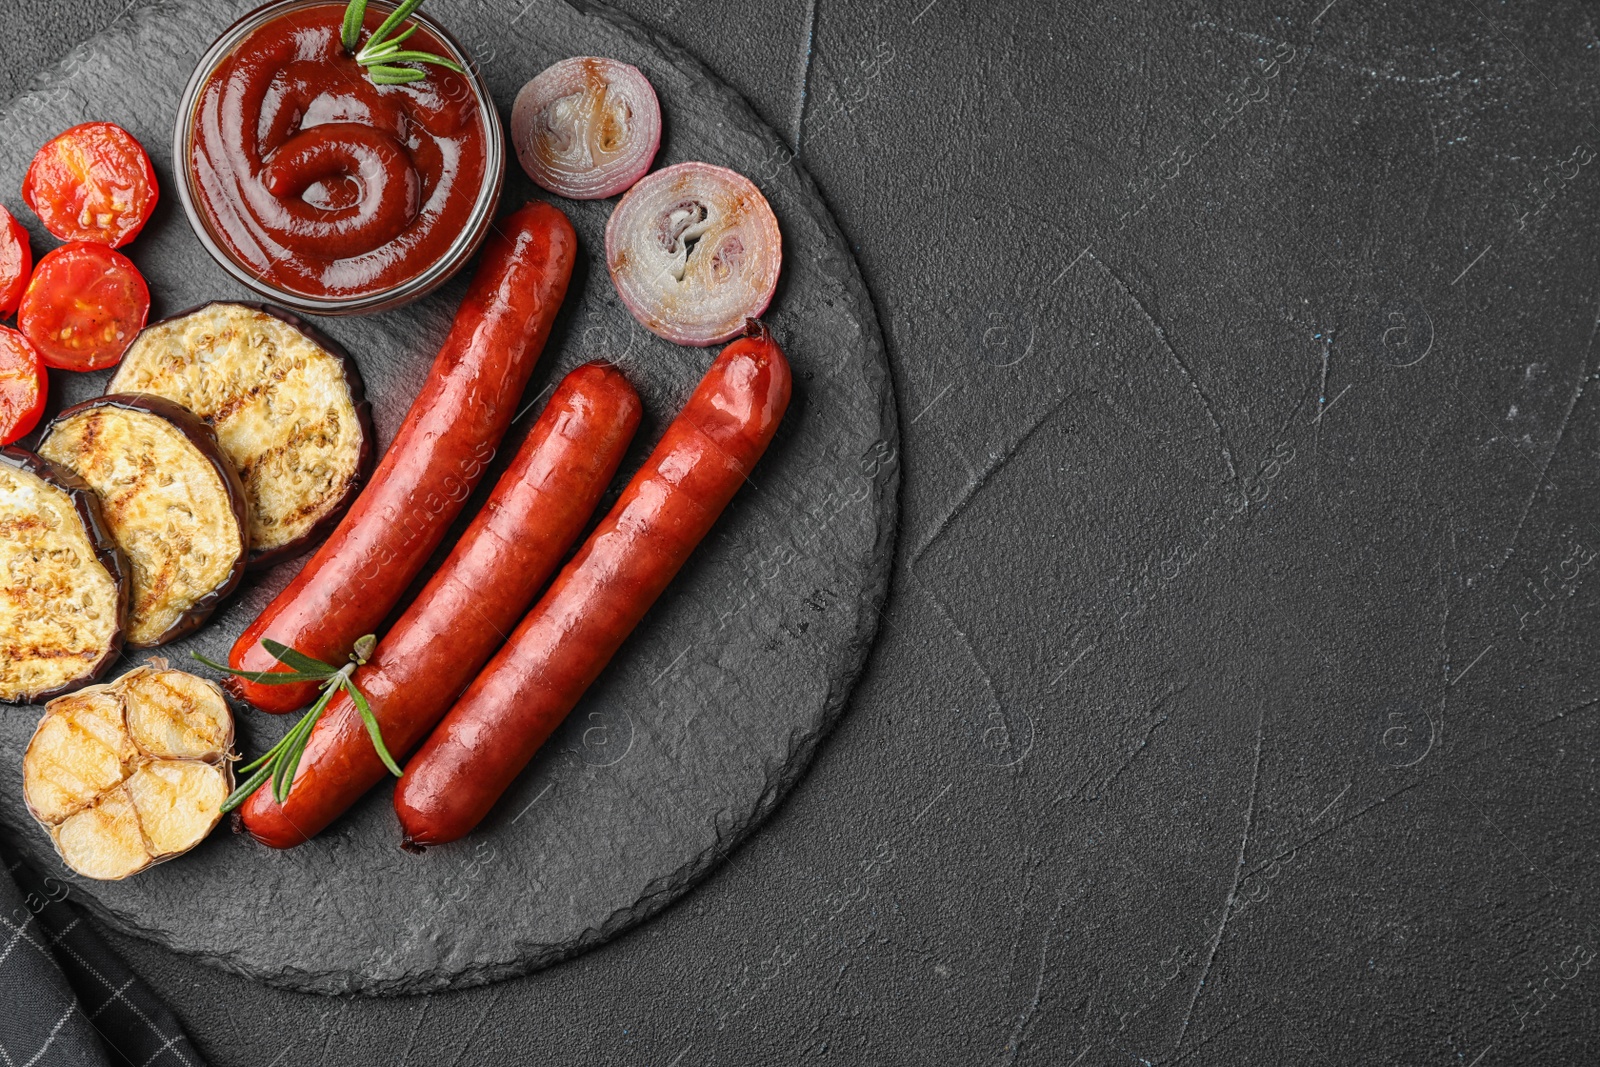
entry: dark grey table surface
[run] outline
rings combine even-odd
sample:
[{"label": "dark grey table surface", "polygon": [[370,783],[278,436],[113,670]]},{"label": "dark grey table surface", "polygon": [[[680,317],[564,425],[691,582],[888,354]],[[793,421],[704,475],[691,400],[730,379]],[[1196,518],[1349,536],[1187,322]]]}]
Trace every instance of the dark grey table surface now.
[{"label": "dark grey table surface", "polygon": [[[684,901],[615,943],[530,978],[421,999],[316,998],[257,986],[118,935],[115,945],[162,991],[214,1064],[607,1062],[675,1067],[819,1060],[880,1064],[1593,1063],[1600,1057],[1599,860],[1600,674],[1592,628],[1600,618],[1597,388],[1600,18],[1579,2],[1141,4],[1046,3],[626,0],[620,6],[704,59],[795,146],[855,247],[888,340],[902,416],[902,532],[885,626],[854,701],[810,773],[762,832]],[[123,13],[126,0],[9,0],[0,9],[1,93]]]}]

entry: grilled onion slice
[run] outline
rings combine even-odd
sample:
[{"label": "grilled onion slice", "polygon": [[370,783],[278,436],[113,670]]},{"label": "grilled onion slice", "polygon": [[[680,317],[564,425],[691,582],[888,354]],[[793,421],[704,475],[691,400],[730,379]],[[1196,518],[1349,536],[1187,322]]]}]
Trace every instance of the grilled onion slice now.
[{"label": "grilled onion slice", "polygon": [[62,859],[76,872],[92,879],[121,879],[190,850],[209,834],[221,817],[220,807],[233,788],[232,760],[233,720],[219,686],[156,661],[128,672],[113,683],[91,687],[50,701],[23,758],[24,794],[30,812],[51,837]]},{"label": "grilled onion slice", "polygon": [[107,392],[154,394],[180,405],[209,423],[243,483],[248,504],[251,567],[265,566],[304,552],[331,532],[372,470],[374,454],[370,409],[356,365],[339,345],[289,313],[263,305],[217,302],[148,326],[127,350]]},{"label": "grilled onion slice", "polygon": [[43,701],[90,683],[108,668],[123,646],[130,585],[130,568],[104,521],[96,495],[78,476],[32,453],[9,447],[0,449],[0,702]]},{"label": "grilled onion slice", "polygon": [[513,106],[510,129],[519,160],[532,180],[548,191],[573,199],[602,199],[625,191],[648,171],[661,141],[661,113],[658,99],[648,79],[635,67],[612,59],[584,56],[559,61],[536,76],[519,91]]},{"label": "grilled onion slice", "polygon": [[49,426],[39,454],[77,474],[96,491],[107,526],[133,568],[132,598],[126,636],[129,647],[156,647],[197,629],[242,577],[248,546],[245,496],[237,475],[209,427],[183,408],[157,397],[112,394],[67,409]]},{"label": "grilled onion slice", "polygon": [[607,265],[618,294],[634,316],[650,331],[674,343],[702,346],[725,342],[742,332],[746,320],[764,313],[775,291],[782,260],[781,234],[769,204],[750,180],[732,170],[690,161],[645,176],[623,197],[607,224],[605,244]]}]

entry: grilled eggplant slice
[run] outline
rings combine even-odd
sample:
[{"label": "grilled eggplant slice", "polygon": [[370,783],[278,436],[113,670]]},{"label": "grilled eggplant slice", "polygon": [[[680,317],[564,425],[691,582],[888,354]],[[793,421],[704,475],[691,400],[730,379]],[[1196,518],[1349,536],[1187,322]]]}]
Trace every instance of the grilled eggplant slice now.
[{"label": "grilled eggplant slice", "polygon": [[371,473],[375,452],[370,410],[356,365],[339,345],[288,313],[265,305],[221,302],[209,304],[147,327],[127,350],[108,392],[155,394],[182,405],[209,423],[241,476],[249,504],[252,567],[270,564],[308,550],[331,532]]},{"label": "grilled eggplant slice", "polygon": [[135,649],[162,645],[195,630],[242,578],[249,545],[244,491],[237,474],[207,425],[182,407],[157,397],[112,394],[66,409],[49,427],[39,449],[41,456],[74,472],[96,491],[107,526],[131,565],[133,582],[125,642]]},{"label": "grilled eggplant slice", "polygon": [[109,684],[93,686],[50,702],[23,756],[25,800],[31,813],[50,836],[68,867],[89,878],[119,880],[191,849],[209,834],[221,817],[220,807],[233,788],[232,760],[233,720],[220,688],[212,682],[167,667],[163,660],[154,660]]},{"label": "grilled eggplant slice", "polygon": [[0,702],[40,702],[90,684],[110,666],[123,648],[132,572],[103,518],[98,499],[88,485],[71,472],[23,449],[0,448]]}]

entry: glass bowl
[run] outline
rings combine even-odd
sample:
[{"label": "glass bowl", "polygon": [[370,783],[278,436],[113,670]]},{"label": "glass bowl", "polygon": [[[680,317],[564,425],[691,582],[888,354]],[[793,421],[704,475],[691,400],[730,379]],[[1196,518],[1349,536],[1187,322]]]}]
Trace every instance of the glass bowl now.
[{"label": "glass bowl", "polygon": [[[486,136],[484,180],[465,226],[443,255],[416,274],[387,287],[351,295],[325,296],[288,289],[263,277],[239,259],[217,235],[210,214],[202,207],[190,163],[197,107],[202,90],[220,64],[250,33],[289,12],[328,5],[331,0],[275,0],[245,15],[225,30],[204,54],[187,83],[178,108],[174,136],[174,170],[179,198],[192,229],[213,258],[231,277],[272,302],[300,312],[317,315],[346,315],[369,314],[397,307],[424,296],[452,277],[476,253],[492,226],[503,186],[505,159],[504,137],[500,119],[485,79],[456,40],[443,27],[419,11],[408,21],[418,23],[438,39],[467,72],[466,77],[474,92]],[[394,5],[373,3],[369,9],[380,12]]]}]

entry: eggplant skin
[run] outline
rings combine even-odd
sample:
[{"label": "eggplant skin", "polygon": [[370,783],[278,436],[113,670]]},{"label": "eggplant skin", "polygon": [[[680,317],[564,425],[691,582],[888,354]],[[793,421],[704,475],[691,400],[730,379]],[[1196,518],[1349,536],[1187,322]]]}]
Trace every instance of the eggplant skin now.
[{"label": "eggplant skin", "polygon": [[98,493],[103,519],[132,566],[131,602],[125,640],[129,648],[154,648],[198,629],[242,578],[249,549],[246,500],[242,483],[210,427],[184,408],[158,397],[111,394],[66,409],[48,427],[38,450],[43,457],[73,471]]},{"label": "eggplant skin", "polygon": [[154,394],[184,406],[209,424],[243,480],[249,505],[252,568],[270,565],[308,551],[331,533],[370,476],[376,460],[370,407],[357,366],[341,346],[292,314],[269,305],[240,302],[213,302],[147,326],[128,348],[107,392]]},{"label": "eggplant skin", "polygon": [[17,447],[0,448],[0,703],[40,703],[86,686],[101,676],[119,656],[124,644],[132,582],[131,566],[112,535],[93,490],[70,471]]}]

